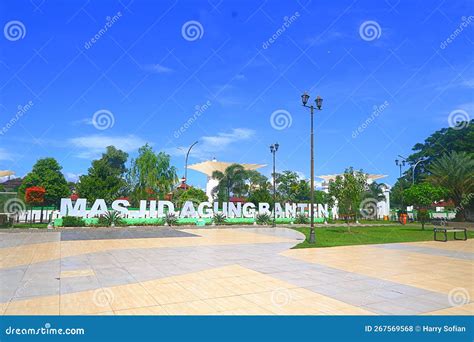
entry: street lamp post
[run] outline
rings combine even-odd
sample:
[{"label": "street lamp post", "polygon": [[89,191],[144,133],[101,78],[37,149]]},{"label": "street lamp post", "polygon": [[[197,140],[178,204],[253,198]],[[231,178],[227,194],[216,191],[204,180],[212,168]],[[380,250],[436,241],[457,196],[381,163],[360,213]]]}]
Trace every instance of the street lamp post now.
[{"label": "street lamp post", "polygon": [[276,227],[276,212],[275,208],[276,198],[276,168],[275,157],[277,150],[278,152],[279,144],[277,143],[270,145],[270,152],[272,153],[273,157],[273,206],[273,227]]},{"label": "street lamp post", "polygon": [[405,166],[406,162],[405,159],[399,160],[400,159],[396,159],[395,162],[396,165],[399,166],[400,171],[399,172],[399,178],[403,177],[402,176],[402,166]]},{"label": "street lamp post", "polygon": [[[310,133],[311,167],[311,183],[310,190],[311,188],[310,203],[310,217],[311,221],[310,232],[310,243],[315,243],[314,217],[314,131],[313,126],[314,108],[313,104],[308,106],[307,104],[310,96],[305,92],[301,97],[303,106],[310,109],[311,118]],[[323,99],[318,95],[315,100],[317,110],[321,110],[322,106]]]},{"label": "street lamp post", "polygon": [[406,158],[400,155],[397,156],[401,158],[402,159],[396,159],[395,162],[396,165],[399,166],[399,176],[401,192],[401,205],[403,211],[404,205],[403,187],[403,183],[401,179],[402,177],[402,167],[405,166],[406,162]]},{"label": "street lamp post", "polygon": [[412,167],[412,185],[416,184],[415,183],[415,169],[419,163],[420,163],[426,160],[425,158],[422,158],[416,162]]},{"label": "street lamp post", "polygon": [[189,147],[187,153],[186,152],[185,163],[185,169],[184,182],[186,185],[187,179],[187,173],[188,163],[188,159],[191,149],[199,142],[197,141],[196,141]]}]

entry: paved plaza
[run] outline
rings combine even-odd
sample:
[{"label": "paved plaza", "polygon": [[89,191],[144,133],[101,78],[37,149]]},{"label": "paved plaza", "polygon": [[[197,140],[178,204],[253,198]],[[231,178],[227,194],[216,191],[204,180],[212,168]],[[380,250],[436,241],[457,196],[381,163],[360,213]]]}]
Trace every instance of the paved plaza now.
[{"label": "paved plaza", "polygon": [[5,315],[286,315],[411,315],[416,314],[445,315],[472,315],[474,311],[474,279],[473,275],[474,240],[462,241],[405,243],[324,248],[290,249],[303,240],[302,234],[287,228],[270,228],[182,229],[138,227],[137,228],[81,229],[47,232],[0,232],[0,312]]}]

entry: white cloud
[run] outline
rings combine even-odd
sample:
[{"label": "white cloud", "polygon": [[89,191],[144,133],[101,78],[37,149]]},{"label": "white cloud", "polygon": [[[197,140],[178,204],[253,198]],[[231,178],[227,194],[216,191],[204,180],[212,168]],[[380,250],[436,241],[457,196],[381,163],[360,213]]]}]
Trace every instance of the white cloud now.
[{"label": "white cloud", "polygon": [[254,130],[243,128],[236,128],[228,132],[221,132],[214,136],[205,136],[201,137],[202,145],[199,146],[204,149],[204,147],[210,150],[223,150],[229,145],[236,142],[249,139],[254,136],[255,132]]},{"label": "white cloud", "polygon": [[151,64],[143,66],[143,70],[154,73],[170,73],[174,71],[174,70],[168,67],[164,66],[160,64]]},{"label": "white cloud", "polygon": [[114,136],[93,135],[79,137],[68,139],[69,144],[76,146],[80,152],[76,156],[80,158],[89,159],[95,158],[101,155],[105,150],[107,146],[113,146],[126,152],[133,152],[146,143],[143,139],[133,135],[112,137]]},{"label": "white cloud", "polygon": [[[199,143],[192,149],[192,156],[199,159],[211,159],[229,148],[233,144],[251,139],[255,134],[255,130],[244,128],[235,128],[228,132],[220,132],[212,136],[204,136],[198,139]],[[166,152],[173,155],[182,155],[186,153],[187,147],[182,146],[182,147],[170,149]]]}]

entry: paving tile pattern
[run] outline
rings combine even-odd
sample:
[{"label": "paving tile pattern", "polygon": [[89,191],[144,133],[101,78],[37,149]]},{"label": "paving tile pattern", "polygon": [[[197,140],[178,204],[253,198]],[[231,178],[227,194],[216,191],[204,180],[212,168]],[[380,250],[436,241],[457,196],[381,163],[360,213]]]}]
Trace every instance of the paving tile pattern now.
[{"label": "paving tile pattern", "polygon": [[[469,248],[464,248],[460,255],[450,242],[447,249],[419,244],[400,244],[296,250],[289,250],[302,239],[302,234],[290,229],[252,228],[176,230],[170,229],[115,229],[102,231],[84,230],[58,232],[1,234],[0,311],[5,314],[253,314],[380,314],[384,315],[441,314],[474,314],[470,293],[473,274]],[[428,263],[431,257],[438,265],[453,264],[452,272],[447,266],[429,278],[420,263]],[[454,286],[466,291],[466,299],[459,305],[453,305],[447,290]],[[29,250],[35,246],[41,246],[27,258],[14,254]]]},{"label": "paving tile pattern", "polygon": [[419,253],[440,256],[446,256],[446,257],[462,259],[467,260],[474,260],[474,254],[473,252],[458,250],[448,250],[423,246],[415,245],[394,243],[396,244],[392,244],[376,245],[374,247],[389,249],[402,250]]},{"label": "paving tile pattern", "polygon": [[136,227],[128,229],[116,228],[90,228],[68,229],[61,233],[61,241],[82,240],[97,240],[126,239],[149,238],[183,237],[192,237],[196,235],[186,232],[180,231],[175,229],[162,227],[158,229],[157,228],[143,227]]}]

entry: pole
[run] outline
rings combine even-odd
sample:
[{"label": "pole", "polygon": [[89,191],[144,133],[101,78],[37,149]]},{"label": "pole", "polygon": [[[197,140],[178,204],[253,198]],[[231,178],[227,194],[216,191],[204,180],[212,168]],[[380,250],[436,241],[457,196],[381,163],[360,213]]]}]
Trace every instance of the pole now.
[{"label": "pole", "polygon": [[275,208],[276,198],[276,181],[275,177],[276,173],[275,164],[275,159],[276,151],[277,150],[273,149],[273,190],[273,227],[276,227],[276,212]]},{"label": "pole", "polygon": [[415,170],[418,164],[424,160],[422,159],[421,159],[415,163],[412,168],[412,185],[416,184],[415,183]]},{"label": "pole", "polygon": [[197,141],[193,143],[189,148],[186,155],[185,162],[185,177],[184,175],[185,180],[185,184],[187,184],[187,170],[188,160],[189,154],[191,150],[194,146],[195,145],[199,142]]},{"label": "pole", "polygon": [[311,122],[310,130],[311,159],[311,192],[310,215],[311,223],[310,228],[310,243],[315,243],[314,219],[314,137],[313,124],[314,108],[312,104],[310,108],[311,110]]}]

